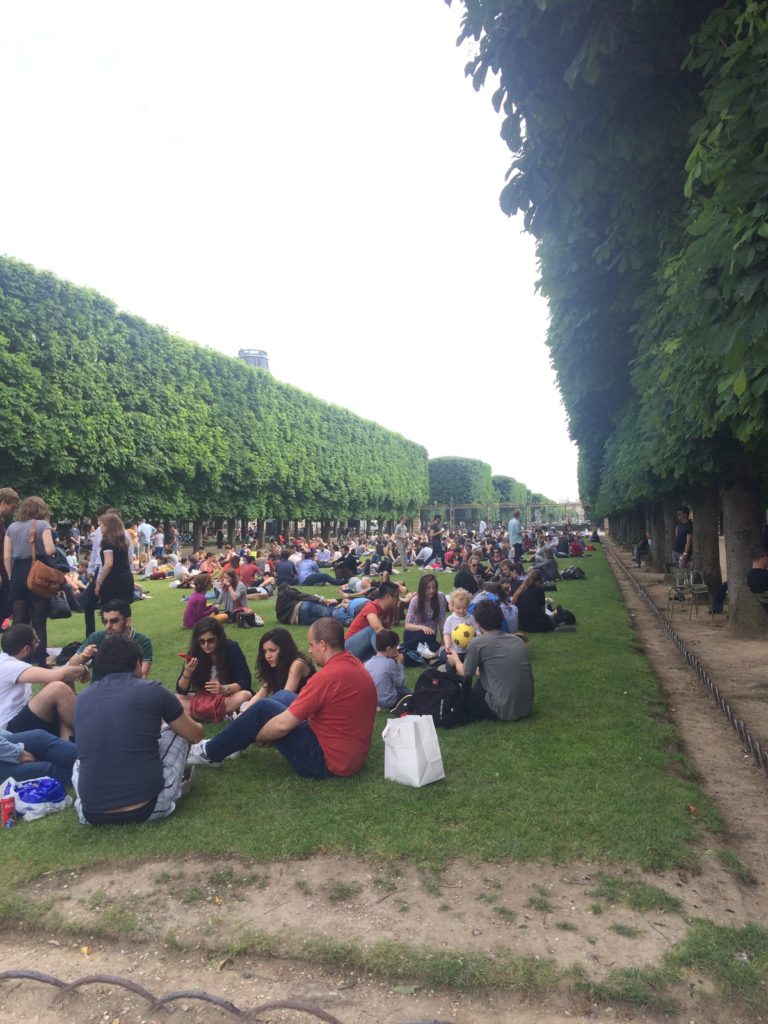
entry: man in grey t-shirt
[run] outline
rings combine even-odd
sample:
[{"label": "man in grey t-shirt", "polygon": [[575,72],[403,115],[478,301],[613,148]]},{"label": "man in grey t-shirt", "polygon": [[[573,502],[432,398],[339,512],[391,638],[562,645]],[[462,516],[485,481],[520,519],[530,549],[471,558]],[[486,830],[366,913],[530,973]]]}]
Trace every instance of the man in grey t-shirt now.
[{"label": "man in grey t-shirt", "polygon": [[467,713],[471,720],[482,719],[510,721],[528,717],[533,711],[534,681],[526,643],[516,635],[502,632],[503,614],[498,603],[489,600],[480,602],[473,611],[480,635],[471,640],[463,664],[457,653],[448,654],[448,662],[457,673],[469,680],[477,673],[480,677],[468,694]]}]

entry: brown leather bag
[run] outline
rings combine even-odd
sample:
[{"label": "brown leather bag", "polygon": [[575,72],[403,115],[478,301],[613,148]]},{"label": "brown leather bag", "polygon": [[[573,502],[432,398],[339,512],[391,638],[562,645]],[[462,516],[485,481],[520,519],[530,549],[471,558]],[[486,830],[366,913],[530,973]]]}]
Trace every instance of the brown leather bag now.
[{"label": "brown leather bag", "polygon": [[65,582],[64,574],[36,558],[36,520],[33,520],[29,539],[32,553],[32,562],[27,579],[27,587],[35,595],[42,598],[52,598],[56,596]]}]

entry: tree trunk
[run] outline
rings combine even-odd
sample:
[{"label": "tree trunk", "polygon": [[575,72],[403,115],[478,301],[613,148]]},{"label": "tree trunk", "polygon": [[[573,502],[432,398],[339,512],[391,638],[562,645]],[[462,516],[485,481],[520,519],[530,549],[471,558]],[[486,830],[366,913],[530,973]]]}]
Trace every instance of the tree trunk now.
[{"label": "tree trunk", "polygon": [[202,549],[203,543],[202,539],[203,537],[202,520],[196,518],[193,522],[193,538],[192,543],[194,552]]},{"label": "tree trunk", "polygon": [[256,522],[257,545],[260,550],[264,551],[266,528],[266,520],[263,518],[259,518]]},{"label": "tree trunk", "polygon": [[676,514],[677,502],[670,497],[665,497],[663,504],[664,532],[663,543],[663,564],[669,564],[672,560],[672,553],[674,541],[676,525]]},{"label": "tree trunk", "polygon": [[746,574],[752,563],[751,549],[760,543],[763,525],[759,498],[760,488],[760,476],[757,464],[749,461],[736,466],[724,483],[723,492],[723,508],[728,584],[729,624],[732,637],[747,639],[762,639],[768,635],[768,615],[746,585]]},{"label": "tree trunk", "polygon": [[610,519],[611,527],[611,536],[613,540],[617,545],[621,545],[623,542],[623,514],[618,512]]},{"label": "tree trunk", "polygon": [[236,520],[237,519],[231,518],[227,520],[227,543],[234,546],[235,542]]},{"label": "tree trunk", "polygon": [[636,506],[629,514],[629,527],[628,544],[633,551],[635,546],[644,534],[645,530],[645,516],[644,509],[640,506]]},{"label": "tree trunk", "polygon": [[693,559],[696,567],[700,569],[711,594],[715,594],[722,582],[719,545],[719,496],[717,484],[713,481],[696,489],[692,497],[694,526],[693,543]]},{"label": "tree trunk", "polygon": [[651,536],[651,556],[650,560],[654,570],[660,572],[664,572],[664,564],[667,559],[665,551],[665,536],[664,505],[662,501],[649,502],[648,521],[648,531]]}]

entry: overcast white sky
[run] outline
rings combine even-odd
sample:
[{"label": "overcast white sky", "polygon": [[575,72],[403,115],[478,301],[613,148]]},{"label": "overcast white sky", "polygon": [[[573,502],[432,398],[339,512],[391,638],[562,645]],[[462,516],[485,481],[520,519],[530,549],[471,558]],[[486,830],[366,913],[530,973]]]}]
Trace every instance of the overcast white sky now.
[{"label": "overcast white sky", "polygon": [[0,9],[0,88],[3,98],[3,165],[0,171],[1,251],[107,295],[121,307],[199,343],[235,356],[239,347],[265,348],[276,377],[377,421],[426,446],[430,454],[477,457],[554,499],[577,499],[576,459],[545,346],[547,306],[533,291],[537,274],[532,240],[499,210],[498,198],[510,160],[491,101],[492,85],[476,95],[462,71],[468,55],[455,47],[462,7],[432,0],[246,2],[241,0],[112,3],[8,0]]}]

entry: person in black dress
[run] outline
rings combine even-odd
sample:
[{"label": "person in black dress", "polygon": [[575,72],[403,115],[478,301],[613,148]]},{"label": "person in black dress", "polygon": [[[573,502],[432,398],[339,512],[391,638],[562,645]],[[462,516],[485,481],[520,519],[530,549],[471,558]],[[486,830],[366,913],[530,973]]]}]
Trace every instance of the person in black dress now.
[{"label": "person in black dress", "polygon": [[125,527],[119,515],[112,513],[105,513],[101,518],[102,535],[100,551],[101,565],[96,578],[94,592],[100,606],[113,599],[118,598],[130,604],[134,598],[134,582]]}]

